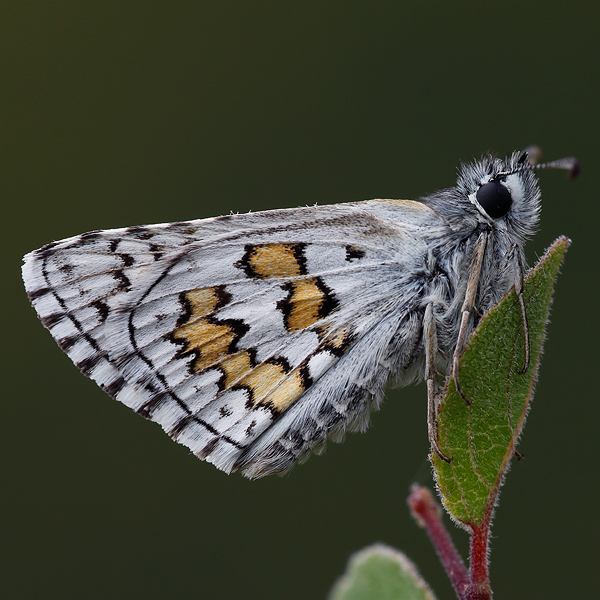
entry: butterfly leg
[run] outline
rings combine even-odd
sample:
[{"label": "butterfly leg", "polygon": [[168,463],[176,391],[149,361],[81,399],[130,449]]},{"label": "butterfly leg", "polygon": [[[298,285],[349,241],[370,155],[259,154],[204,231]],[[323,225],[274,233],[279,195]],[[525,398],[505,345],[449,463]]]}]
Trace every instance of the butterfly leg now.
[{"label": "butterfly leg", "polygon": [[479,277],[481,270],[486,247],[488,234],[486,231],[482,231],[477,239],[470,267],[470,272],[464,301],[461,310],[461,317],[459,333],[453,357],[453,367],[452,367],[456,389],[467,405],[471,405],[471,401],[467,399],[460,384],[459,371],[459,359],[463,351],[466,344],[469,321],[475,302],[478,287]]},{"label": "butterfly leg", "polygon": [[439,448],[438,443],[438,434],[436,408],[436,399],[437,383],[435,378],[437,373],[435,364],[435,360],[438,350],[436,327],[433,311],[433,304],[428,304],[425,312],[423,326],[425,346],[426,372],[426,378],[428,402],[428,414],[427,418],[429,442],[433,451],[443,460],[449,463],[452,459],[444,455]]},{"label": "butterfly leg", "polygon": [[510,248],[505,256],[507,260],[514,262],[516,271],[514,287],[518,298],[521,310],[525,343],[525,356],[524,365],[518,374],[524,374],[528,369],[530,362],[530,349],[529,328],[527,315],[523,293],[525,270],[522,254],[519,246],[516,242]]}]

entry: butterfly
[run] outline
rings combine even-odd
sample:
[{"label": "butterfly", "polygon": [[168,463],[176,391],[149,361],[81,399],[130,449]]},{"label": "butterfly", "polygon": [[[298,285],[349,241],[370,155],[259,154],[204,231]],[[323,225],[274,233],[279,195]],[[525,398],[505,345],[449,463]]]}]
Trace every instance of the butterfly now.
[{"label": "butterfly", "polygon": [[402,386],[419,379],[427,380],[429,412],[428,431],[433,450],[442,456],[436,445],[435,411],[439,388],[437,375],[457,368],[457,358],[480,316],[514,286],[520,294],[525,264],[522,245],[533,233],[539,220],[540,194],[535,171],[540,168],[564,168],[574,175],[578,165],[573,157],[536,166],[527,152],[516,152],[504,160],[491,156],[461,166],[456,185],[415,201],[383,199],[222,216],[214,218],[89,232],[47,245],[25,256],[22,274],[28,295],[41,321],[78,368],[111,396],[160,426],[174,439],[225,472],[239,471],[251,478],[285,472],[295,463],[323,450],[326,440],[341,441],[347,431],[365,431],[371,411],[379,408],[389,379]]}]

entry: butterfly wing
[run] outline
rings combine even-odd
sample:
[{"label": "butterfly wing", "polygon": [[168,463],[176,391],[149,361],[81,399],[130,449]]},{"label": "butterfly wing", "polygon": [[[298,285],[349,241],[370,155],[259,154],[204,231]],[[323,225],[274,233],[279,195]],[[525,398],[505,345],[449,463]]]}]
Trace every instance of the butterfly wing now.
[{"label": "butterfly wing", "polygon": [[50,244],[26,256],[22,273],[28,294],[44,325],[83,373],[95,380],[106,392],[148,419],[158,422],[169,435],[224,471],[240,470],[250,478],[287,470],[293,463],[323,445],[327,437],[341,438],[346,430],[365,429],[371,408],[378,406],[387,377],[407,363],[417,346],[422,321],[417,288],[411,280],[414,264],[428,252],[418,231],[435,221],[434,213],[421,204],[396,201],[371,201],[359,203],[234,215],[198,221],[92,232]]}]

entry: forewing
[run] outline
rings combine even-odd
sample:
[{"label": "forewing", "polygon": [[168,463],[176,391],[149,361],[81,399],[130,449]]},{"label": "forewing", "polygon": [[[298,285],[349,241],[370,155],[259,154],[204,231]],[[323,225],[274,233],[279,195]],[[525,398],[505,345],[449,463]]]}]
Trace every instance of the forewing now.
[{"label": "forewing", "polygon": [[285,470],[325,440],[326,435],[364,426],[370,407],[378,402],[391,367],[384,365],[392,336],[399,322],[416,337],[421,325],[407,307],[406,263],[422,251],[412,230],[424,220],[404,205],[412,220],[407,228],[387,218],[388,207],[372,202],[237,215],[199,221],[93,232],[48,245],[26,256],[22,274],[30,298],[42,322],[76,365],[113,397],[162,426],[173,438],[226,472],[239,469],[252,477]]}]

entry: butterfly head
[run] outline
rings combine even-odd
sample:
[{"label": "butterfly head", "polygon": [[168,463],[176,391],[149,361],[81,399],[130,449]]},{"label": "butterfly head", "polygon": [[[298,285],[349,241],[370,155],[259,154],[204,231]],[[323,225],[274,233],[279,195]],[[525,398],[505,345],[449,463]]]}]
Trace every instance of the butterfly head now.
[{"label": "butterfly head", "polygon": [[546,163],[537,164],[536,160],[539,155],[539,149],[533,147],[523,151],[514,153],[504,160],[491,156],[486,156],[476,162],[462,165],[456,188],[462,201],[468,200],[475,212],[478,221],[490,224],[497,232],[506,232],[522,243],[533,234],[539,221],[540,203],[541,196],[535,171],[542,169],[556,168],[567,170],[571,179],[579,173],[579,163],[573,156]]}]

